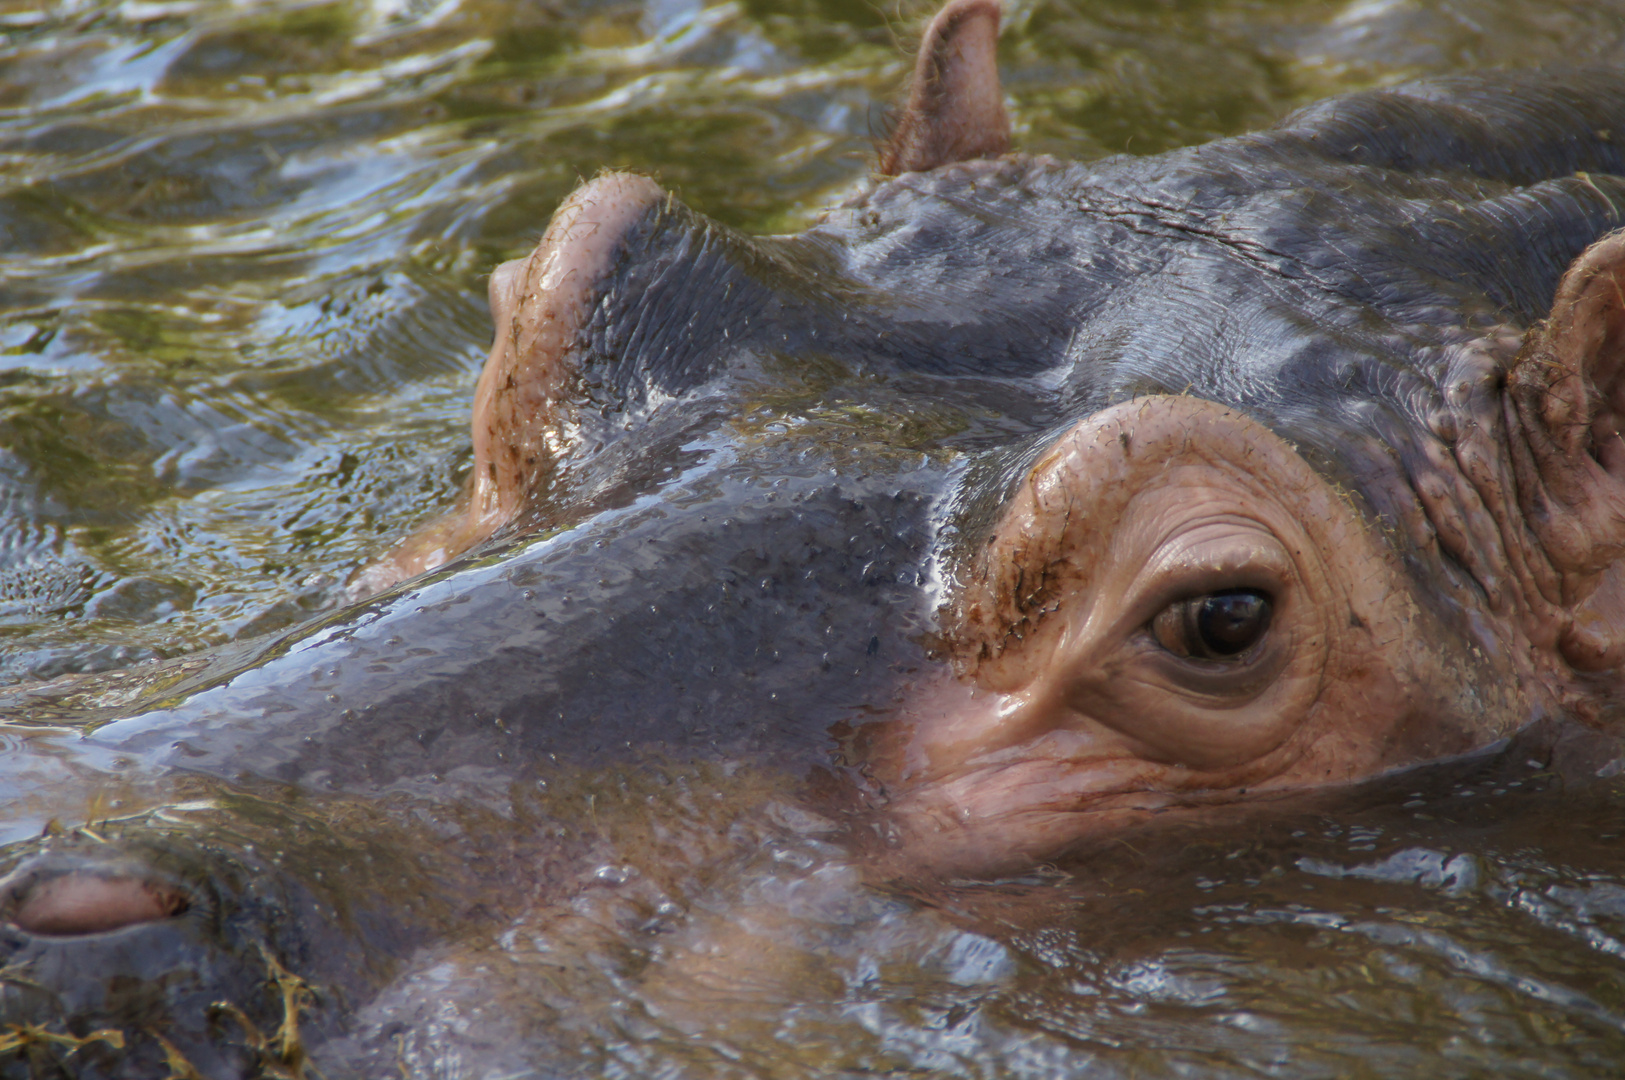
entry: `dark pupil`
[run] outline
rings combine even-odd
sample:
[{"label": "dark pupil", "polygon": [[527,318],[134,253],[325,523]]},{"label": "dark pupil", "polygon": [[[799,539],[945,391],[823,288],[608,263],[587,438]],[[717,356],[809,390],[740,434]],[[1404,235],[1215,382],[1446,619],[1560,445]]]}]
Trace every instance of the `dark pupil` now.
[{"label": "dark pupil", "polygon": [[1252,591],[1235,591],[1210,595],[1201,601],[1196,612],[1196,628],[1203,647],[1215,656],[1232,656],[1242,652],[1258,641],[1268,627],[1271,614],[1271,604],[1267,595]]}]

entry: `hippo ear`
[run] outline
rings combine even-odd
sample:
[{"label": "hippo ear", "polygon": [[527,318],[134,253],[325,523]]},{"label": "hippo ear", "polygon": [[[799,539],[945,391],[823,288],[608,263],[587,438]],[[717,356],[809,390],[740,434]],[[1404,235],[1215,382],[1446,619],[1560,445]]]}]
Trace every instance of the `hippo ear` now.
[{"label": "hippo ear", "polygon": [[1625,555],[1625,339],[1625,229],[1594,242],[1573,263],[1561,279],[1549,318],[1530,331],[1508,380],[1509,405],[1516,414],[1511,450],[1523,512],[1555,568],[1564,573],[1595,574]]},{"label": "hippo ear", "polygon": [[931,22],[920,45],[909,98],[890,140],[881,151],[877,171],[886,176],[925,170],[956,161],[1001,154],[1009,148],[1010,134],[997,72],[996,52],[1000,15],[998,0],[951,0]]}]

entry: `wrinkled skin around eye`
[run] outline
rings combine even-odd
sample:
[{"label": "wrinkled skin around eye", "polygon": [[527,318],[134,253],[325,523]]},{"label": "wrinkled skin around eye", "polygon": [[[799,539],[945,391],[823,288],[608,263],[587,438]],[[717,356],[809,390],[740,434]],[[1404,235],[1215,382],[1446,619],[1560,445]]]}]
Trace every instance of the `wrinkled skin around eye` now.
[{"label": "wrinkled skin around eye", "polygon": [[951,872],[988,872],[1053,855],[1103,829],[1115,830],[1172,806],[1210,803],[1349,780],[1468,748],[1475,740],[1464,719],[1475,675],[1443,661],[1440,630],[1414,598],[1413,587],[1388,545],[1292,448],[1252,421],[1217,405],[1188,398],[1148,398],[1109,409],[1079,424],[1035,465],[948,613],[959,654],[957,675],[918,690],[879,771],[911,866]]}]

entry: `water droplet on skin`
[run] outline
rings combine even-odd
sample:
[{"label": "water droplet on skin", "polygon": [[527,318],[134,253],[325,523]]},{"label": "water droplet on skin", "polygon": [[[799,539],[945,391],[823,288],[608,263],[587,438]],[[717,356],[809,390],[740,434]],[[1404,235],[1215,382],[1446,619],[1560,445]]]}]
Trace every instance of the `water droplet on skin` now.
[{"label": "water droplet on skin", "polygon": [[617,886],[625,884],[633,876],[630,867],[607,865],[597,867],[593,876],[594,880],[602,884]]},{"label": "water droplet on skin", "polygon": [[814,865],[815,860],[808,853],[790,848],[783,848],[775,847],[772,852],[772,857],[774,861],[800,869],[806,869]]}]

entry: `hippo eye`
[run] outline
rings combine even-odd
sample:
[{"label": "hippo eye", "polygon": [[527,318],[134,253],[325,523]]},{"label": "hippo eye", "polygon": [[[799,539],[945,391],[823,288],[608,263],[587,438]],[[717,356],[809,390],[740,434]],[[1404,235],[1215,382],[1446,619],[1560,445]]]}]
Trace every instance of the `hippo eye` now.
[{"label": "hippo eye", "polygon": [[1270,625],[1272,605],[1269,595],[1253,590],[1234,590],[1194,597],[1171,605],[1154,618],[1149,629],[1163,648],[1181,657],[1223,661],[1236,659],[1261,640]]}]

